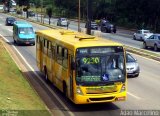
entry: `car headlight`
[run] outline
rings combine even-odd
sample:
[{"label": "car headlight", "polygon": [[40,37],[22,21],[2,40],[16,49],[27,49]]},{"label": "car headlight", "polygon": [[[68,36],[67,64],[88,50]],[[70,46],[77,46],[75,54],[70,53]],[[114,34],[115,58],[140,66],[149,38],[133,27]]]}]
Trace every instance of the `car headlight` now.
[{"label": "car headlight", "polygon": [[126,89],[126,88],[125,84],[123,84],[120,92],[124,92]]}]

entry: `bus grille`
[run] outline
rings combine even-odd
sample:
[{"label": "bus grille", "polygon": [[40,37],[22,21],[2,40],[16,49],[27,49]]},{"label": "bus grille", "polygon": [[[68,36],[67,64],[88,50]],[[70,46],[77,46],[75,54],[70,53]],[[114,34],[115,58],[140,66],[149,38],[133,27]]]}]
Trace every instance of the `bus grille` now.
[{"label": "bus grille", "polygon": [[110,92],[89,92],[85,94],[106,94],[109,93],[107,94],[112,93],[116,93],[118,91],[114,91]]},{"label": "bus grille", "polygon": [[116,97],[106,97],[102,98],[89,98],[90,101],[103,101],[112,100]]}]

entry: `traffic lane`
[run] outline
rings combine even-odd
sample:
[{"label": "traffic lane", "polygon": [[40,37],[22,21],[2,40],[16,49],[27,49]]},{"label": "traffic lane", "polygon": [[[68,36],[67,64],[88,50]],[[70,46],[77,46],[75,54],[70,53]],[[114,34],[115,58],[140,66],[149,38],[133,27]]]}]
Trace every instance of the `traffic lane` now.
[{"label": "traffic lane", "polygon": [[135,78],[128,78],[128,91],[137,96],[138,96],[137,102],[134,102],[134,105],[135,103],[137,107],[134,108],[136,108],[138,107],[142,109],[160,109],[160,100],[159,98],[160,94],[159,90],[160,90],[160,71],[159,72],[160,67],[160,63],[156,61],[141,57],[142,56],[135,55],[134,56],[137,60],[140,66],[140,72],[141,70],[139,77]]},{"label": "traffic lane", "polygon": [[143,46],[143,42],[139,41],[136,41],[131,38],[125,37],[120,36],[115,34],[109,33],[102,33],[102,37],[105,38],[107,38],[117,42],[121,43],[125,45],[127,45],[138,48],[142,48]]},{"label": "traffic lane", "polygon": [[[38,70],[37,65],[35,61],[36,61],[36,51],[35,46],[29,45],[18,45],[17,47],[17,44],[14,44],[13,37],[13,26],[5,26],[4,23],[6,17],[8,17],[8,15],[4,14],[6,15],[0,15],[4,17],[2,18],[0,18],[0,23],[2,28],[0,30],[1,34],[9,41],[8,44],[15,46],[18,51],[26,58],[35,70],[36,71]],[[35,30],[39,30],[41,28],[43,28],[42,27],[37,25],[38,24],[31,24],[34,25]],[[45,28],[46,30],[46,27],[43,27],[44,30]],[[1,20],[2,19],[4,20]]]},{"label": "traffic lane", "polygon": [[[124,31],[117,31],[118,33],[117,34],[109,33],[104,33],[99,30],[95,30],[95,31],[99,31],[100,32],[100,36],[107,39],[111,39],[111,40],[119,42],[125,45],[134,46],[132,47],[141,48],[143,47],[143,42],[141,41],[137,41],[133,40],[133,38],[131,36],[127,37],[125,36],[127,35],[123,36],[118,34],[122,34],[120,33]],[[76,30],[78,30],[78,24],[76,22],[72,21],[73,22],[69,25],[69,29]],[[84,28],[84,24],[82,23],[81,22],[81,27]]]},{"label": "traffic lane", "polygon": [[[32,27],[36,30],[34,31],[37,31],[43,29],[51,29],[48,27],[46,27],[35,23],[29,22],[30,23],[35,26]],[[3,24],[5,25],[5,19],[8,17],[15,17],[7,14],[1,13],[0,14],[0,20],[1,20],[0,24],[4,25]],[[17,17],[14,18],[18,21],[25,21],[27,20],[17,18]],[[9,27],[13,28],[13,26],[6,26]]]}]

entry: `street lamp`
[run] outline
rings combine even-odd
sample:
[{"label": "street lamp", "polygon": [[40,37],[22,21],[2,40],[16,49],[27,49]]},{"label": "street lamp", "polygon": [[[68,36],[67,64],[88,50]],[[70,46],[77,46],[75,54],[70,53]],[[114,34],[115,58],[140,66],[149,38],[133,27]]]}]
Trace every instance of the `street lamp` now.
[{"label": "street lamp", "polygon": [[80,10],[81,5],[80,7],[81,1],[82,0],[79,0],[79,1],[78,5],[79,3],[78,8],[78,32],[80,32],[80,15],[81,11],[80,13],[81,8]]}]

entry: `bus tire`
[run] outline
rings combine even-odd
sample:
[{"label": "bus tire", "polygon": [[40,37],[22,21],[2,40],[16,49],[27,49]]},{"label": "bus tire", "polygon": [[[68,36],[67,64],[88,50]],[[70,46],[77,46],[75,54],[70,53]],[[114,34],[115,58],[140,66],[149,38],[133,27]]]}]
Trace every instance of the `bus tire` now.
[{"label": "bus tire", "polygon": [[14,40],[14,44],[16,44],[15,38]]},{"label": "bus tire", "polygon": [[48,82],[49,81],[48,76],[47,69],[45,65],[44,69],[45,75],[45,81]]},{"label": "bus tire", "polygon": [[63,93],[67,98],[67,87],[65,82],[63,80]]}]

